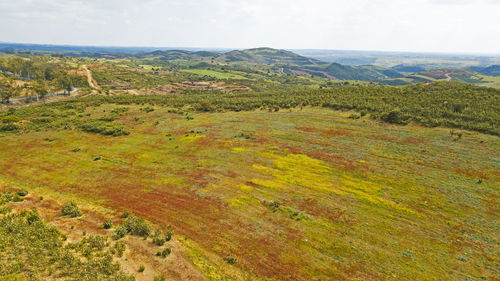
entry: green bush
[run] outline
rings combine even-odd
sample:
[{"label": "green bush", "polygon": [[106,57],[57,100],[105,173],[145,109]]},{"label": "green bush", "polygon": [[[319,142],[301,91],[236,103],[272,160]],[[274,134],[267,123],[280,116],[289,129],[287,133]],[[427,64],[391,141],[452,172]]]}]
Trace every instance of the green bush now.
[{"label": "green bush", "polygon": [[69,202],[62,207],[62,215],[66,216],[70,216],[72,218],[78,217],[82,216],[82,213],[78,207],[74,202]]},{"label": "green bush", "polygon": [[235,264],[236,264],[237,260],[235,257],[229,256],[223,259],[227,262],[227,263],[232,265]]},{"label": "green bush", "polygon": [[168,247],[161,251],[158,251],[156,254],[156,256],[164,258],[168,257],[171,253],[171,248],[168,248]]},{"label": "green bush", "polygon": [[361,118],[361,114],[357,113],[353,113],[348,117],[351,119],[359,119]]},{"label": "green bush", "polygon": [[386,122],[394,124],[407,125],[410,121],[410,116],[407,115],[401,112],[402,111],[398,109],[394,109],[389,112],[382,114],[381,119]]},{"label": "green bush", "polygon": [[162,275],[158,275],[160,276],[155,276],[153,281],[166,281],[166,277]]},{"label": "green bush", "polygon": [[17,192],[17,195],[24,197],[24,196],[28,195],[28,191],[24,190],[21,190]]},{"label": "green bush", "polygon": [[158,246],[163,246],[166,242],[170,241],[172,237],[172,233],[170,230],[166,233],[163,233],[161,230],[157,229],[153,235],[153,244],[157,245]]},{"label": "green bush", "polygon": [[89,133],[95,133],[107,136],[118,136],[129,135],[129,132],[120,127],[114,125],[108,124],[102,122],[94,121],[95,122],[91,122],[85,123],[80,126],[81,130],[82,130]]},{"label": "green bush", "polygon": [[103,228],[106,229],[111,229],[112,227],[112,221],[109,219],[107,219],[103,224]]},{"label": "green bush", "polygon": [[8,115],[1,118],[2,123],[11,124],[11,123],[15,123],[20,121],[20,118],[16,116],[10,115]]},{"label": "green bush", "polygon": [[122,225],[121,227],[116,230],[112,237],[113,239],[118,240],[124,237],[128,232],[126,227]]},{"label": "green bush", "polygon": [[11,123],[7,124],[0,126],[0,131],[6,131],[4,132],[10,131],[14,131],[19,129],[19,126],[18,126],[14,124]]},{"label": "green bush", "polygon": [[[127,281],[135,280],[133,276],[128,276],[120,272],[120,265],[114,262],[104,236],[89,236],[79,242],[66,244],[64,235],[55,228],[46,224],[35,209],[18,213],[0,216],[0,275],[0,279],[13,280],[104,280]],[[5,198],[1,193],[0,199]]]},{"label": "green bush", "polygon": [[116,242],[114,246],[114,248],[116,251],[118,257],[122,257],[125,251],[126,247],[125,243],[121,242]]},{"label": "green bush", "polygon": [[123,225],[126,229],[128,233],[139,236],[144,237],[148,237],[151,233],[151,226],[142,218],[134,216],[129,216],[126,220]]}]

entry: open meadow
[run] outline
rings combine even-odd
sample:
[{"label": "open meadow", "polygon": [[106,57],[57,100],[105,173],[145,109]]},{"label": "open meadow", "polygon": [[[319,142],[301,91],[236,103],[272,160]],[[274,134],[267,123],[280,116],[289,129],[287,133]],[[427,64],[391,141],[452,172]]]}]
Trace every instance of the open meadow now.
[{"label": "open meadow", "polygon": [[[108,218],[119,224],[122,212],[130,212],[163,229],[170,227],[175,235],[171,245],[173,257],[155,258],[149,243],[133,244],[151,277],[160,274],[174,280],[229,280],[496,280],[499,274],[498,259],[500,154],[498,136],[458,129],[423,127],[413,122],[406,126],[385,123],[353,112],[306,106],[287,109],[207,112],[165,105],[106,102],[93,102],[64,102],[11,111],[20,129],[2,134],[0,138],[0,190],[24,189],[33,194],[28,201],[44,210],[43,201],[54,207],[70,201],[77,202],[84,212],[83,218],[63,219],[56,214],[47,217],[68,233],[81,237],[70,225],[91,233],[112,236],[114,229],[104,232],[99,226]],[[49,119],[64,114],[108,123],[107,131],[101,127],[73,127],[62,118]],[[140,274],[136,273],[137,280],[152,280]],[[134,273],[123,260],[127,272]],[[41,203],[36,203],[38,196],[45,198]]]}]

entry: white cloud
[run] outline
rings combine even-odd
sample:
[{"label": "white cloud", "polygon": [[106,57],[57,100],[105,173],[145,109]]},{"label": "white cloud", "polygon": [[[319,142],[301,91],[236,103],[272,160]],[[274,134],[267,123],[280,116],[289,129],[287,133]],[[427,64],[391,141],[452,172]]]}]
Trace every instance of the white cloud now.
[{"label": "white cloud", "polygon": [[408,1],[386,0],[180,0],[19,0],[0,0],[0,41],[64,44],[108,45],[214,47],[241,48],[263,46],[282,48],[313,48],[336,49],[428,51],[455,52],[479,52],[500,53],[500,26],[497,19],[500,14],[500,0],[418,0]]}]

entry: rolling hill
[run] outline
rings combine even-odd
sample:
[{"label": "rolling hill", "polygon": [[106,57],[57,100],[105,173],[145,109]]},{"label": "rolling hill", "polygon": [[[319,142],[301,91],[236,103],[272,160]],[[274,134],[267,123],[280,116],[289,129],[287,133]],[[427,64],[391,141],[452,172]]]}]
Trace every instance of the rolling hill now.
[{"label": "rolling hill", "polygon": [[482,74],[490,76],[500,76],[500,65],[490,65],[492,66],[484,67],[473,67],[469,68],[469,69]]}]

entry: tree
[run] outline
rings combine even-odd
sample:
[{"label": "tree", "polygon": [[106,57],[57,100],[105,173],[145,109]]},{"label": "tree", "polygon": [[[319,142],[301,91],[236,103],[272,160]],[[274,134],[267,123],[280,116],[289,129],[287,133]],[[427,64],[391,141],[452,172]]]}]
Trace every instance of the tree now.
[{"label": "tree", "polygon": [[66,76],[63,82],[63,86],[65,90],[65,93],[70,94],[73,89],[73,84],[72,79],[68,76]]},{"label": "tree", "polygon": [[2,81],[2,83],[0,85],[0,98],[2,103],[9,103],[9,100],[18,93],[20,89],[13,84],[10,80],[5,80],[7,81]]},{"label": "tree", "polygon": [[42,80],[42,81],[36,83],[34,87],[34,89],[38,96],[38,98],[43,99],[48,93],[48,89],[46,81]]}]

